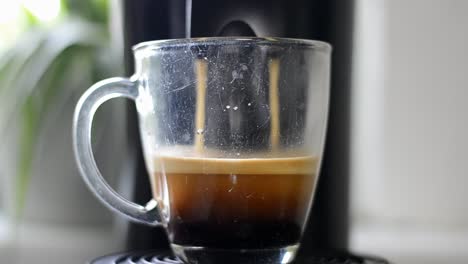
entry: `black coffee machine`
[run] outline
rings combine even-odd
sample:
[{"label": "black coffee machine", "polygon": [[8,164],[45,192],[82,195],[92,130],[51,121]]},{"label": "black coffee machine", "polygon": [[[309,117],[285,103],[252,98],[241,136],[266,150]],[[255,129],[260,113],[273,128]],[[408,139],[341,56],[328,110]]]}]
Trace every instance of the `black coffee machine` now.
[{"label": "black coffee machine", "polygon": [[[344,253],[348,245],[348,207],[349,165],[350,75],[353,28],[353,0],[178,0],[119,0],[123,29],[126,73],[129,77],[134,71],[134,63],[131,48],[134,44],[150,40],[193,37],[228,36],[271,36],[322,40],[331,43],[333,48],[331,97],[327,138],[323,163],[316,196],[307,227],[297,259],[297,263],[387,263],[377,259],[364,259]],[[108,256],[98,259],[94,263],[176,263],[158,256],[169,251],[166,234],[162,228],[156,228],[132,223],[128,225],[127,242],[127,249],[137,253]],[[128,146],[131,154],[128,158],[131,174],[124,176],[133,178],[133,199],[141,204],[147,202],[151,196],[144,161],[141,153],[136,112],[134,105],[128,105]]]}]

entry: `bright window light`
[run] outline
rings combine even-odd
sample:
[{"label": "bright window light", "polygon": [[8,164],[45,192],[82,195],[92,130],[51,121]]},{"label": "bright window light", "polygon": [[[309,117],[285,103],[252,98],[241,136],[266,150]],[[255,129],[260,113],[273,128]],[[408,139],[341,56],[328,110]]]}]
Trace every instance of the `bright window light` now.
[{"label": "bright window light", "polygon": [[58,17],[61,7],[61,1],[59,0],[21,0],[22,5],[29,11],[38,19],[41,21],[46,22],[51,21]]},{"label": "bright window light", "polygon": [[20,14],[20,4],[18,1],[4,0],[0,0],[0,25],[3,24],[8,24],[12,22],[17,20]]}]

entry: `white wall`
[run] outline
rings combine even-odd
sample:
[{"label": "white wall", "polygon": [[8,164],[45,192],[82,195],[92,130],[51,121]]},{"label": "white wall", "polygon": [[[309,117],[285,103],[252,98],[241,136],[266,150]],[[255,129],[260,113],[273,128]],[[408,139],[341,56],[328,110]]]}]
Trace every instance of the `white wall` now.
[{"label": "white wall", "polygon": [[447,263],[448,259],[458,263],[468,263],[468,172],[466,168],[468,155],[468,1],[462,0],[358,0],[357,21],[356,57],[354,87],[353,151],[354,211],[355,225],[352,242],[355,249],[390,255],[400,263]]}]

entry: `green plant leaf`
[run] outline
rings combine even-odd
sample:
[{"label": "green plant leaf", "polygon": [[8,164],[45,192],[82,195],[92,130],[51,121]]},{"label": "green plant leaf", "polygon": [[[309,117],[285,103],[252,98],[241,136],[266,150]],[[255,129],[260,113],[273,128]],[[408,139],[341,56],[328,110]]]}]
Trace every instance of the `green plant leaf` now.
[{"label": "green plant leaf", "polygon": [[[5,100],[2,103],[2,112],[0,112],[0,133],[4,130],[4,126],[10,123],[15,111],[23,105],[28,97],[35,88],[35,84],[40,81],[45,72],[57,56],[69,47],[76,44],[94,46],[98,46],[105,42],[105,30],[97,25],[78,21],[73,21],[65,23],[50,31],[41,43],[31,54],[27,59],[16,68],[14,72],[9,72],[10,77],[14,80],[7,80],[2,85],[7,91],[1,94],[0,98],[13,98],[16,100]],[[13,87],[11,90],[6,87]]]},{"label": "green plant leaf", "polygon": [[44,39],[46,35],[44,31],[39,29],[35,29],[28,32],[21,38],[10,48],[8,49],[0,59],[0,98],[3,98],[3,94],[1,92],[7,89],[12,89],[12,85],[17,79],[19,72],[26,66],[28,62],[32,60],[38,52],[42,44],[43,46]]},{"label": "green plant leaf", "polygon": [[15,187],[16,191],[15,204],[15,218],[20,218],[25,202],[27,187],[31,173],[31,165],[33,160],[34,154],[32,150],[36,143],[35,140],[35,128],[38,124],[39,120],[35,105],[33,98],[27,98],[29,99],[24,106],[20,115],[21,127],[21,131],[19,144],[20,148],[19,154],[18,169]]},{"label": "green plant leaf", "polygon": [[22,12],[25,18],[26,22],[28,26],[29,27],[33,27],[37,26],[41,24],[40,19],[39,21],[35,15],[34,15],[27,9],[22,6],[21,5]]},{"label": "green plant leaf", "polygon": [[35,45],[20,48],[13,47],[10,53],[0,60],[0,102],[2,106],[0,113],[0,134],[7,132],[7,128],[14,122],[18,122],[21,130],[20,135],[18,164],[16,182],[16,217],[20,218],[24,207],[25,199],[32,171],[31,167],[33,163],[37,141],[45,122],[60,113],[58,109],[63,106],[63,101],[70,97],[76,90],[81,88],[80,93],[94,81],[93,77],[99,78],[99,62],[94,53],[109,42],[105,29],[102,25],[89,23],[81,20],[73,20],[53,28],[48,33],[32,33],[28,36]]},{"label": "green plant leaf", "polygon": [[102,24],[107,24],[108,18],[108,0],[89,0],[85,1],[81,0],[62,0],[62,4],[63,8],[69,15],[84,18],[89,21],[96,22]]}]

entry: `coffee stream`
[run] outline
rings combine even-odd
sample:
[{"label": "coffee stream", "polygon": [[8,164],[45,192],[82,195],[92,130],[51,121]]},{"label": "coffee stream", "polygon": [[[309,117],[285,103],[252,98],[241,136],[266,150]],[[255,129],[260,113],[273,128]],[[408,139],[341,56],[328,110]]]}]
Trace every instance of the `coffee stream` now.
[{"label": "coffee stream", "polygon": [[293,153],[279,152],[280,134],[278,86],[279,78],[279,59],[272,59],[268,65],[270,73],[269,77],[270,136],[271,151],[262,155],[258,154],[249,158],[236,159],[220,158],[206,158],[210,151],[204,148],[205,101],[207,84],[207,64],[205,60],[198,60],[194,63],[197,82],[196,90],[195,137],[194,147],[174,148],[170,151],[160,151],[161,155],[155,156],[152,177],[153,192],[168,220],[168,232],[174,244],[185,246],[202,246],[227,249],[231,248],[252,249],[282,247],[299,243],[303,224],[308,212],[315,180],[318,158],[311,156],[299,156]]},{"label": "coffee stream", "polygon": [[279,59],[273,59],[268,63],[269,69],[269,101],[271,122],[270,131],[270,142],[272,150],[275,151],[279,148],[279,134],[280,130],[279,113],[279,86],[278,88],[279,82]]},{"label": "coffee stream", "polygon": [[195,151],[200,154],[203,150],[204,138],[203,134],[205,121],[206,98],[207,78],[207,63],[205,60],[197,59],[195,62],[196,84],[196,102],[195,125]]}]

